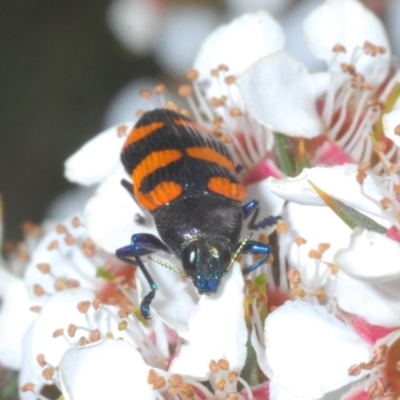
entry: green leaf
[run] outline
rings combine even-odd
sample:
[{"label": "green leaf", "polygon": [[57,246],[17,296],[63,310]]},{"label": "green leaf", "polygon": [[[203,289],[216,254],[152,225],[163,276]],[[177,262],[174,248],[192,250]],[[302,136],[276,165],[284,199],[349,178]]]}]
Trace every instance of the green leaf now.
[{"label": "green leaf", "polygon": [[248,331],[248,339],[246,344],[247,350],[247,354],[245,364],[243,368],[240,376],[252,387],[258,386],[260,383],[259,376],[259,372],[257,358],[255,350],[251,343],[250,336],[250,328]]},{"label": "green leaf", "polygon": [[105,267],[98,267],[96,271],[96,277],[101,277],[109,281],[110,281],[114,280],[115,276],[104,268]]},{"label": "green leaf", "polygon": [[340,201],[332,197],[325,192],[320,189],[320,188],[310,181],[308,181],[313,188],[326,204],[336,213],[343,222],[352,229],[359,227],[372,231],[380,233],[386,233],[387,229],[370,218],[351,207],[346,205]]},{"label": "green leaf", "polygon": [[275,150],[278,158],[279,164],[283,172],[288,176],[293,177],[295,176],[295,172],[292,164],[290,155],[287,148],[286,141],[286,136],[280,133],[275,133]]},{"label": "green leaf", "polygon": [[10,380],[2,390],[0,393],[0,399],[4,399],[5,400],[18,393],[18,376],[16,376],[11,380]]},{"label": "green leaf", "polygon": [[[400,96],[400,83],[398,82],[397,82],[388,98],[387,102],[386,102],[384,110],[382,111],[382,115],[391,111],[392,111],[396,103]],[[372,136],[375,140],[380,140],[381,137],[383,133],[383,125],[382,118],[379,118],[375,126]]]}]

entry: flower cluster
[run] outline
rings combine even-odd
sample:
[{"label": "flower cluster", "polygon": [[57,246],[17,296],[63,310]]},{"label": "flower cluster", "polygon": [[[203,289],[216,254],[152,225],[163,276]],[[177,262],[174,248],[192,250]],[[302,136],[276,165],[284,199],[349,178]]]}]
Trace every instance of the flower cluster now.
[{"label": "flower cluster", "polygon": [[[383,25],[356,0],[329,0],[317,7],[303,23],[307,43],[315,56],[327,62],[327,71],[310,74],[302,63],[284,50],[284,32],[277,22],[264,10],[244,15],[215,30],[202,44],[192,69],[185,76],[190,81],[179,89],[182,103],[166,101],[163,84],[141,93],[148,101],[148,109],[166,107],[190,116],[229,147],[236,162],[243,166],[242,179],[248,185],[246,201],[260,200],[260,216],[282,216],[275,227],[256,231],[257,240],[271,244],[273,254],[264,265],[243,278],[240,270],[253,263],[253,255],[240,256],[226,276],[216,296],[199,296],[191,282],[147,257],[143,257],[158,286],[149,321],[140,316],[140,302],[150,286],[142,273],[116,258],[115,249],[126,246],[134,233],[158,234],[153,221],[132,199],[119,182],[129,178],[120,163],[119,153],[136,120],[124,122],[96,136],[65,162],[65,177],[80,185],[97,187],[85,205],[64,221],[45,229],[41,237],[29,227],[24,252],[0,264],[0,295],[3,300],[0,315],[0,363],[20,371],[20,399],[46,399],[42,388],[51,385],[63,399],[257,399],[288,400],[297,399],[394,400],[400,396],[400,244],[400,151],[399,72],[391,69],[391,56]],[[166,254],[156,256],[180,269],[180,259]],[[241,237],[246,238],[250,231],[244,227]]]}]

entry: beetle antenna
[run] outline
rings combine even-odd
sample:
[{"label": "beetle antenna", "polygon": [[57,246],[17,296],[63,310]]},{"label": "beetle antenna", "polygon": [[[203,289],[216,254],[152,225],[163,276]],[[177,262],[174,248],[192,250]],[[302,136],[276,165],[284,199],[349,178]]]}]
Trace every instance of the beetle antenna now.
[{"label": "beetle antenna", "polygon": [[157,258],[152,256],[148,256],[149,259],[165,267],[166,268],[171,270],[183,276],[188,277],[188,275],[184,272],[180,270],[172,265],[165,262]]},{"label": "beetle antenna", "polygon": [[251,231],[250,233],[240,244],[236,251],[232,257],[232,258],[225,273],[226,273],[229,271],[236,260],[241,252],[241,251],[250,239],[253,234]]}]

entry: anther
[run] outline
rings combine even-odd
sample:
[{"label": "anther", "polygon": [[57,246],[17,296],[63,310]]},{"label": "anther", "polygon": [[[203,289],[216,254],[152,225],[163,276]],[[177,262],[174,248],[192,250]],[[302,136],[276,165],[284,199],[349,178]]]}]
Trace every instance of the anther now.
[{"label": "anther", "polygon": [[215,385],[218,390],[223,391],[225,387],[226,381],[225,379],[219,378],[215,381]]},{"label": "anther", "polygon": [[356,179],[359,184],[362,185],[367,176],[367,174],[365,172],[361,171],[362,172],[358,172],[356,176]]},{"label": "anther", "polygon": [[99,341],[101,337],[100,331],[97,329],[93,329],[95,330],[90,331],[89,336],[89,341],[93,343]]},{"label": "anther", "polygon": [[293,297],[297,296],[301,298],[304,298],[306,294],[304,290],[297,288],[294,288],[290,289],[290,295]]},{"label": "anther", "polygon": [[294,240],[297,245],[298,246],[300,247],[301,246],[307,243],[307,242],[304,238],[300,237],[298,237]]},{"label": "anther", "polygon": [[210,101],[210,105],[211,103],[212,107],[214,107],[216,108],[224,105],[226,99],[223,97],[219,98],[215,97],[212,97]]},{"label": "anther", "polygon": [[53,240],[55,241],[50,242],[48,246],[47,247],[48,250],[53,250],[57,248],[58,248],[59,244],[57,240]]},{"label": "anther", "polygon": [[228,361],[224,359],[220,359],[219,361],[218,359],[218,366],[223,370],[229,370],[229,363]]},{"label": "anther", "polygon": [[322,257],[322,256],[321,252],[315,249],[311,249],[308,254],[309,258],[316,259],[321,259]]},{"label": "anther", "polygon": [[188,109],[181,108],[179,111],[179,113],[190,119],[194,118],[193,117],[191,113]]},{"label": "anther", "polygon": [[149,369],[149,372],[147,380],[148,384],[152,385],[154,383],[157,378],[157,372],[156,374],[155,370],[151,369],[150,371]]},{"label": "anther", "polygon": [[42,354],[39,354],[36,358],[37,361],[40,366],[41,367],[43,368],[46,364],[45,358],[44,354],[40,353]]},{"label": "anther", "polygon": [[62,336],[64,333],[64,329],[62,328],[58,329],[56,329],[53,333],[53,338],[56,338]]},{"label": "anther", "polygon": [[363,162],[359,164],[357,168],[359,172],[364,172],[370,169],[371,167],[371,163],[369,162]]},{"label": "anther", "polygon": [[47,367],[42,371],[42,375],[45,380],[51,380],[53,377],[55,370],[54,372],[54,368],[50,367]]},{"label": "anther", "polygon": [[260,233],[258,237],[258,241],[265,244],[269,244],[269,236],[263,233]]},{"label": "anther", "polygon": [[58,224],[55,229],[57,233],[62,234],[68,233],[67,232],[67,228],[62,224]]},{"label": "anther", "polygon": [[175,102],[171,101],[167,101],[164,106],[164,108],[175,112],[178,112],[179,108]]},{"label": "anther", "polygon": [[374,143],[374,150],[378,152],[384,152],[386,149],[386,145],[385,143],[381,141],[378,141]]},{"label": "anther", "polygon": [[[75,228],[77,228],[81,226],[81,222],[79,218],[78,217],[74,217],[71,221],[72,226]],[[125,128],[126,130],[126,125]]]},{"label": "anther", "polygon": [[232,117],[239,117],[243,115],[242,111],[239,108],[235,107],[237,108],[233,108],[229,110],[229,115]]},{"label": "anther", "polygon": [[328,243],[321,243],[318,245],[318,249],[322,254],[330,248],[332,246]]},{"label": "anther", "polygon": [[194,69],[190,69],[192,70],[188,70],[185,74],[185,78],[189,80],[190,81],[194,81],[198,79],[199,75],[198,71]]},{"label": "anther", "polygon": [[217,69],[213,69],[210,71],[210,75],[214,77],[219,77],[219,70]]},{"label": "anther", "polygon": [[65,289],[67,285],[66,279],[64,278],[60,278],[55,281],[53,286],[56,291],[61,291]]},{"label": "anther", "polygon": [[293,269],[289,269],[287,273],[287,277],[291,287],[297,287],[300,282],[301,284],[301,276],[298,270],[291,268]]},{"label": "anther", "polygon": [[368,91],[373,91],[374,89],[374,88],[371,84],[367,83],[363,83],[360,88],[362,92],[363,90],[364,92]]},{"label": "anther", "polygon": [[34,236],[38,236],[41,234],[41,230],[40,226],[35,224],[30,221],[24,221],[21,225],[21,229],[23,232],[23,233]]},{"label": "anther", "polygon": [[229,67],[225,64],[221,64],[218,66],[218,70],[223,71],[229,71]]},{"label": "anther", "polygon": [[153,384],[153,389],[155,389],[155,390],[163,388],[166,384],[165,378],[162,376],[158,376],[155,380]]},{"label": "anther", "polygon": [[142,116],[145,114],[145,110],[141,109],[138,109],[135,113],[136,116],[140,118]]},{"label": "anther", "polygon": [[192,386],[184,382],[179,385],[180,391],[181,392],[183,396],[185,396],[190,399],[194,398],[195,394],[194,390]]},{"label": "anther", "polygon": [[168,379],[168,383],[172,386],[176,386],[182,383],[183,381],[183,379],[181,375],[175,374]]},{"label": "anther", "polygon": [[348,371],[348,375],[353,376],[358,376],[361,372],[361,367],[360,369],[359,365],[355,364],[351,366]]},{"label": "anther", "polygon": [[232,75],[230,75],[225,78],[225,83],[229,85],[231,85],[235,83],[236,83],[236,77]]},{"label": "anther", "polygon": [[325,300],[327,297],[327,296],[326,292],[321,289],[318,289],[316,290],[311,294],[321,300]]},{"label": "anther", "polygon": [[211,360],[209,366],[210,371],[215,374],[216,373],[220,370],[219,369],[217,362],[215,360]]},{"label": "anther", "polygon": [[41,306],[32,306],[31,308],[30,306],[30,311],[37,313],[40,313],[42,308]]},{"label": "anther", "polygon": [[77,326],[76,325],[71,323],[68,327],[67,332],[69,336],[69,337],[73,338],[74,337],[77,330]]},{"label": "anther", "polygon": [[95,298],[92,303],[93,308],[96,310],[97,310],[102,303],[102,300],[99,298]]},{"label": "anther", "polygon": [[[122,137],[126,135],[127,131],[127,129],[128,129],[126,125],[119,125],[117,128],[117,135],[118,137]],[[76,227],[75,224],[74,226]]]},{"label": "anther", "polygon": [[37,264],[37,269],[44,274],[46,274],[50,272],[50,265],[46,263],[41,263]]},{"label": "anther", "polygon": [[91,304],[90,301],[82,301],[78,303],[77,307],[78,311],[82,313],[86,313],[90,307]]},{"label": "anther", "polygon": [[35,284],[33,288],[34,294],[37,296],[42,296],[46,293],[45,292],[42,286],[38,284]]},{"label": "anther", "polygon": [[237,380],[238,376],[238,373],[234,371],[231,371],[228,375],[228,379],[230,383],[232,383]]},{"label": "anther", "polygon": [[88,339],[86,337],[82,336],[79,340],[79,342],[78,342],[80,346],[84,346],[90,343]]},{"label": "anther", "polygon": [[400,124],[398,125],[394,128],[394,133],[395,135],[399,135],[400,137]]},{"label": "anther", "polygon": [[390,199],[386,197],[386,198],[381,199],[380,202],[382,206],[382,207],[384,210],[388,210],[391,206],[392,203]]},{"label": "anther", "polygon": [[178,90],[178,94],[183,97],[187,97],[192,96],[193,92],[193,90],[191,86],[187,84],[183,85],[181,85]]},{"label": "anther", "polygon": [[279,234],[283,234],[287,232],[289,228],[288,224],[284,221],[280,220],[277,222],[276,229]]},{"label": "anther", "polygon": [[232,392],[228,393],[225,399],[228,400],[238,400],[239,398],[239,394],[236,392]]},{"label": "anther", "polygon": [[127,321],[121,321],[118,325],[118,330],[122,331],[127,330],[128,326]]},{"label": "anther", "polygon": [[160,83],[160,84],[155,85],[154,90],[154,92],[158,95],[160,95],[166,92],[166,88],[167,89],[165,84]]},{"label": "anther", "polygon": [[152,96],[151,92],[150,91],[146,89],[142,89],[139,93],[142,98],[146,99],[150,99]]},{"label": "anther", "polygon": [[71,246],[75,244],[76,243],[76,239],[71,235],[69,234],[65,236],[64,240],[67,245]]},{"label": "anther", "polygon": [[21,387],[21,391],[24,392],[33,391],[35,388],[35,384],[31,383],[27,383],[25,384]]},{"label": "anther", "polygon": [[339,52],[346,53],[346,48],[342,45],[338,43],[337,44],[336,43],[332,49],[332,51],[337,53]]},{"label": "anther", "polygon": [[80,282],[78,280],[74,279],[70,279],[66,281],[66,284],[69,289],[80,287]]}]

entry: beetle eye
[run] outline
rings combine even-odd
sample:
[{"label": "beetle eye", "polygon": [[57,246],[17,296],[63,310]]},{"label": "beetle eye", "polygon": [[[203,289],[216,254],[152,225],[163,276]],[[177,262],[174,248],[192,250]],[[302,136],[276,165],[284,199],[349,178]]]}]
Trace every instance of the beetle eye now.
[{"label": "beetle eye", "polygon": [[218,240],[213,243],[212,255],[217,258],[219,258],[219,263],[221,267],[221,271],[224,272],[228,268],[231,258],[231,253],[230,249],[226,243],[222,241]]},{"label": "beetle eye", "polygon": [[196,243],[192,242],[193,243],[189,243],[182,251],[181,254],[181,258],[184,270],[188,275],[188,276],[192,277],[196,274],[197,258],[197,251],[198,247]]}]

